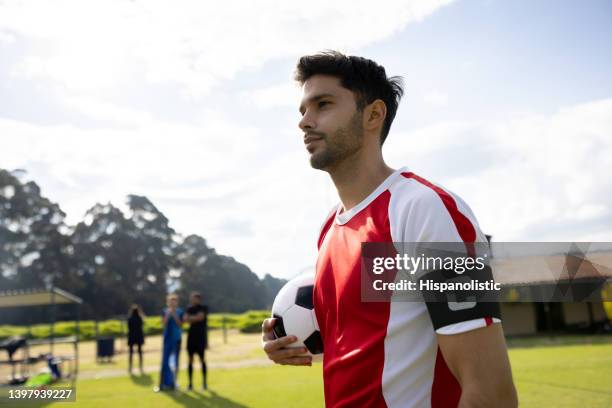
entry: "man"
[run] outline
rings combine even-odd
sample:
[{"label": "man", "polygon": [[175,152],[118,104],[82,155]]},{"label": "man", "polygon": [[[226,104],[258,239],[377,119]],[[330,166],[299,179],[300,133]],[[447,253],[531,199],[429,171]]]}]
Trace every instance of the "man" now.
[{"label": "man", "polygon": [[188,356],[188,375],[189,379],[188,390],[193,390],[193,363],[194,355],[199,356],[202,371],[203,385],[203,389],[207,390],[207,369],[205,359],[205,349],[207,348],[208,338],[207,328],[208,306],[201,304],[201,295],[197,292],[193,292],[190,297],[190,306],[187,310],[185,320],[190,323],[188,334],[187,346]]},{"label": "man", "polygon": [[[385,69],[371,60],[333,52],[301,57],[297,66],[296,79],[302,86],[303,95],[300,107],[302,118],[299,123],[312,167],[328,172],[339,194],[340,204],[324,222],[318,242],[319,252],[313,298],[317,317],[324,343],[323,375],[326,406],[331,407],[515,407],[517,401],[500,320],[498,305],[494,303],[476,308],[470,317],[448,322],[453,315],[444,316],[445,324],[422,302],[362,302],[360,281],[361,247],[362,242],[462,242],[469,244],[486,240],[469,207],[457,196],[403,168],[395,171],[385,164],[381,148],[388,134],[403,92],[399,78],[387,78]],[[311,358],[303,355],[306,349],[284,348],[296,340],[293,335],[275,339],[272,330],[274,319],[268,319],[262,324],[263,347],[269,358],[279,365],[311,365]]]}]

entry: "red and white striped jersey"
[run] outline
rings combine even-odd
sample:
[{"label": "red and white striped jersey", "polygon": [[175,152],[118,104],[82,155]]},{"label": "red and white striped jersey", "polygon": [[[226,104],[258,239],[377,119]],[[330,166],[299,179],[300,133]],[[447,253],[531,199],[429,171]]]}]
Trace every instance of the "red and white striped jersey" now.
[{"label": "red and white striped jersey", "polygon": [[361,302],[361,243],[366,242],[481,242],[486,241],[471,210],[458,196],[404,169],[396,171],[365,199],[352,209],[342,212],[340,206],[325,221],[318,241],[319,251],[313,297],[316,315],[324,343],[323,368],[326,407],[456,407],[461,394],[460,386],[448,368],[438,348],[436,333],[450,335],[484,327],[500,319],[484,316],[434,329],[427,307],[424,302]]}]

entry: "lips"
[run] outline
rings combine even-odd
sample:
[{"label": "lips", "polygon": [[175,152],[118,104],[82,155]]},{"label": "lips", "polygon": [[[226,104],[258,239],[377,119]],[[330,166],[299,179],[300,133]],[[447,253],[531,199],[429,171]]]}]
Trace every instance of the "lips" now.
[{"label": "lips", "polygon": [[304,144],[307,145],[315,141],[323,139],[321,138],[323,137],[310,134],[304,137]]}]

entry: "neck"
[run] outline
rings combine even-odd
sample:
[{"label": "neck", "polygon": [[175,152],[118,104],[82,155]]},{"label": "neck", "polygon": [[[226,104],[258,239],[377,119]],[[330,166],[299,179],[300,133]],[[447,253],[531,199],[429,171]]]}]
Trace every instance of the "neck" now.
[{"label": "neck", "polygon": [[338,164],[328,171],[336,188],[344,210],[348,210],[354,207],[362,201],[370,194],[390,175],[395,171],[384,163],[380,149],[376,149],[378,154],[373,154],[365,149],[361,149],[357,153]]}]

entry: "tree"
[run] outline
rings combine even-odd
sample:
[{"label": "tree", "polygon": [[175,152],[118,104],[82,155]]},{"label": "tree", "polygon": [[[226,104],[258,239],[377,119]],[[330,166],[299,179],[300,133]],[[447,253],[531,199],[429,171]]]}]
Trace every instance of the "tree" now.
[{"label": "tree", "polygon": [[[163,307],[168,290],[178,288],[185,303],[190,291],[200,291],[213,311],[242,312],[246,310],[270,307],[276,294],[285,281],[266,275],[262,281],[246,266],[230,256],[220,255],[199,235],[180,236],[170,227],[168,218],[145,196],[131,195],[127,196],[128,214],[109,203],[103,204],[97,203],[86,212],[84,219],[75,226],[65,224],[65,214],[58,205],[42,195],[39,186],[33,181],[23,182],[23,171],[10,172],[0,169],[0,290],[48,287],[53,284],[82,298],[81,317],[102,319],[125,314],[132,303],[139,303],[147,313],[156,313]],[[42,313],[21,310],[0,316],[1,323],[46,321],[46,315]]]},{"label": "tree", "polygon": [[77,291],[78,295],[90,301],[85,314],[92,317],[105,318],[126,313],[131,303],[137,303],[150,312],[161,308],[165,301],[169,271],[174,262],[174,248],[176,244],[173,240],[174,231],[168,225],[168,220],[147,198],[138,196],[128,196],[128,203],[131,213],[127,218],[120,210],[109,203],[105,205],[97,204],[86,212],[85,220],[77,225],[72,237],[75,247],[74,251],[76,274],[81,277],[82,283]]},{"label": "tree", "polygon": [[204,238],[196,235],[190,235],[184,239],[177,249],[177,259],[180,263],[179,293],[185,298],[193,291],[199,291],[202,295],[204,302],[208,304],[213,311],[241,312],[251,309],[260,309],[266,307],[266,289],[256,275],[244,264],[237,262],[234,258],[217,254],[215,250],[208,247]]},{"label": "tree", "polygon": [[[9,172],[0,168],[0,290],[15,289],[41,289],[61,282],[63,286],[69,286],[76,281],[71,274],[70,259],[71,244],[69,235],[70,231],[65,222],[65,214],[57,204],[42,196],[39,186],[33,181],[23,183],[20,178],[25,174],[21,171]],[[21,311],[14,311],[8,319],[20,321],[25,314]]]}]

